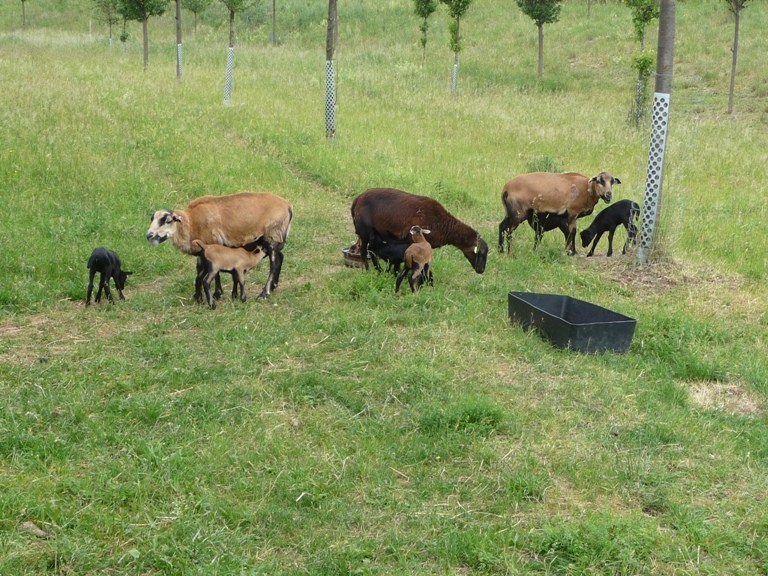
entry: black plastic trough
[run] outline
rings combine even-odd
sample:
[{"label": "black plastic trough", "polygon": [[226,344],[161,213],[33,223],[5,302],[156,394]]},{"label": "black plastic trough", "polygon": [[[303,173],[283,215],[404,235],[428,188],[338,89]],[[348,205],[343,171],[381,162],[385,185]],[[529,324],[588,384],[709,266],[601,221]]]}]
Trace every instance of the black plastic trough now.
[{"label": "black plastic trough", "polygon": [[557,348],[568,349],[587,353],[610,352],[624,352],[628,350],[635,330],[636,320],[597,305],[568,296],[522,292],[509,292],[509,319],[523,325],[524,329],[534,328]]}]

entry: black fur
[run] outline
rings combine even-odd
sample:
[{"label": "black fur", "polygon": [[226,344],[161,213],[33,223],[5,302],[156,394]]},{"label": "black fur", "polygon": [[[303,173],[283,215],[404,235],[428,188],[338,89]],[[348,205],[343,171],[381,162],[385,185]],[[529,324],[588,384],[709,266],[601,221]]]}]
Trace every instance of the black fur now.
[{"label": "black fur", "polygon": [[612,245],[613,238],[616,228],[622,224],[627,230],[628,236],[621,254],[626,254],[627,247],[634,241],[638,230],[633,221],[639,219],[640,207],[636,202],[624,199],[607,207],[596,216],[588,228],[581,232],[582,246],[586,248],[592,241],[591,249],[586,256],[592,256],[596,246],[604,233],[608,231],[608,240],[609,244],[607,256],[611,256],[613,252]]},{"label": "black fur", "polygon": [[112,278],[114,280],[120,300],[125,300],[122,290],[124,289],[127,278],[133,272],[123,271],[120,259],[117,254],[112,251],[102,247],[97,247],[93,251],[88,260],[87,267],[89,270],[89,281],[87,291],[86,306],[90,305],[91,298],[94,284],[94,276],[98,271],[100,274],[100,281],[95,300],[98,303],[101,299],[102,289],[106,294],[111,304],[115,302],[111,294],[109,285]]}]

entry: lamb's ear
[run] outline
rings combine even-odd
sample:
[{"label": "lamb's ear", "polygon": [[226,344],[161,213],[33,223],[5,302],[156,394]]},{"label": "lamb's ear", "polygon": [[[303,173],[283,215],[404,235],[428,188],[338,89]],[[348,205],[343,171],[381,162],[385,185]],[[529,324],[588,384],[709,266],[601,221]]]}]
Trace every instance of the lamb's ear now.
[{"label": "lamb's ear", "polygon": [[125,275],[131,275],[134,273],[131,271],[123,271]]}]

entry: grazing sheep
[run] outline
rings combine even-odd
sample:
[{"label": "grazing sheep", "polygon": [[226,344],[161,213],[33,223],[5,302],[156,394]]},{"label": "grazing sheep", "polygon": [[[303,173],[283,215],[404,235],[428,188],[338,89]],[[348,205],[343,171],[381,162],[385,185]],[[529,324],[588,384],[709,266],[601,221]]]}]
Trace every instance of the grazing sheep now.
[{"label": "grazing sheep", "polygon": [[501,198],[507,214],[499,225],[499,251],[503,252],[505,235],[508,252],[512,233],[520,223],[529,218],[533,212],[561,215],[565,218],[568,232],[566,240],[566,251],[572,255],[576,253],[575,242],[576,222],[577,218],[591,214],[600,197],[607,203],[611,200],[613,185],[622,182],[605,171],[591,178],[574,172],[560,174],[545,172],[534,172],[515,177],[504,185]]},{"label": "grazing sheep", "polygon": [[621,253],[625,255],[629,244],[633,242],[637,233],[637,228],[633,221],[638,219],[641,207],[635,202],[627,199],[616,202],[596,215],[590,226],[580,233],[582,245],[585,249],[593,241],[591,248],[587,255],[588,257],[593,255],[596,246],[604,233],[608,231],[608,257],[612,256],[613,251],[612,244],[614,234],[617,227],[622,224],[627,230],[628,236]]},{"label": "grazing sheep", "polygon": [[431,266],[432,258],[432,247],[424,235],[428,235],[432,232],[427,229],[423,229],[417,225],[413,225],[410,230],[410,234],[414,242],[409,245],[404,254],[404,268],[397,277],[395,292],[398,293],[403,278],[410,272],[408,279],[412,292],[414,292],[421,287],[425,279],[431,284],[432,280]]},{"label": "grazing sheep", "polygon": [[[488,251],[488,246],[476,231],[453,216],[437,201],[429,197],[416,195],[392,188],[370,188],[352,200],[351,213],[356,233],[361,241],[361,254],[366,270],[368,266],[367,258],[369,245],[374,244],[374,253],[378,242],[406,242],[412,226],[417,225],[432,230],[428,241],[432,248],[437,248],[447,244],[453,245],[460,249],[477,273],[484,273]],[[376,268],[381,270],[375,255],[372,259]]]},{"label": "grazing sheep", "polygon": [[113,278],[120,300],[125,300],[122,290],[124,289],[127,278],[132,272],[122,270],[121,260],[116,253],[103,247],[96,247],[90,255],[87,265],[89,272],[89,280],[87,291],[86,306],[90,305],[94,283],[95,273],[100,272],[100,281],[95,300],[97,303],[101,301],[102,290],[105,292],[110,303],[114,304],[114,300],[111,293],[109,283]]},{"label": "grazing sheep", "polygon": [[[256,241],[270,259],[270,269],[266,283],[259,297],[267,298],[278,285],[283,259],[283,249],[288,236],[293,215],[291,204],[284,199],[271,193],[242,192],[218,197],[204,196],[193,200],[185,209],[156,211],[152,217],[151,224],[146,234],[147,240],[155,246],[170,238],[175,246],[184,253],[196,255],[198,250],[191,242],[196,239],[205,244],[219,244],[232,247],[240,247]],[[202,301],[202,274],[203,264],[198,258],[195,291],[195,300]],[[215,297],[221,297],[221,285],[217,275]]]},{"label": "grazing sheep", "polygon": [[204,244],[197,239],[192,242],[199,250],[199,257],[203,263],[203,269],[201,273],[201,278],[206,298],[211,309],[215,309],[216,305],[210,290],[210,283],[220,271],[232,273],[233,283],[232,298],[237,297],[238,285],[240,290],[240,298],[241,302],[246,302],[245,287],[245,273],[256,266],[267,255],[259,245],[250,251],[242,247],[235,248],[216,244]]},{"label": "grazing sheep", "polygon": [[[567,242],[569,231],[567,221],[567,216],[558,214],[543,212],[538,212],[530,211],[527,218],[529,224],[535,233],[534,250],[536,250],[540,243],[544,233],[556,228],[560,229]],[[589,214],[583,213],[577,217],[581,218]]]}]

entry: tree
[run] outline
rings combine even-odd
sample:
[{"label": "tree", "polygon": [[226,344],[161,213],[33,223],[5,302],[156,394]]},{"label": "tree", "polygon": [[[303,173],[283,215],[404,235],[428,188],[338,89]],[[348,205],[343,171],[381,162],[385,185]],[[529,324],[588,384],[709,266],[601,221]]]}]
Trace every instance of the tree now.
[{"label": "tree", "polygon": [[651,133],[643,208],[637,254],[640,264],[647,263],[660,215],[663,189],[663,175],[671,102],[672,79],[674,55],[676,0],[661,0],[657,49],[655,90]]},{"label": "tree", "polygon": [[186,9],[192,12],[194,16],[194,31],[196,35],[198,21],[198,16],[208,8],[211,4],[213,0],[182,0],[182,6]]},{"label": "tree", "polygon": [[632,20],[635,31],[636,37],[641,44],[641,52],[645,47],[645,32],[647,25],[655,19],[659,17],[659,5],[658,0],[624,0],[630,8],[632,12]]},{"label": "tree", "polygon": [[730,82],[729,87],[728,114],[732,114],[734,105],[734,93],[739,41],[740,15],[741,11],[745,8],[749,0],[725,0],[729,9],[734,16],[735,21],[733,47],[732,48],[732,61]]},{"label": "tree", "polygon": [[338,41],[338,23],[337,0],[329,0],[326,37],[326,90],[325,113],[326,138],[331,140],[335,139],[336,127],[335,114],[336,98],[334,64],[334,56]]},{"label": "tree", "polygon": [[148,33],[148,21],[151,16],[158,16],[163,14],[167,8],[168,0],[119,0],[119,10],[126,20],[142,22],[144,70],[148,68],[149,57],[148,46],[149,48]]},{"label": "tree", "polygon": [[26,1],[28,0],[21,0],[22,12],[22,27],[25,28],[26,26]]},{"label": "tree", "polygon": [[176,12],[175,16],[176,24],[177,50],[177,80],[181,82],[182,76],[182,29],[181,6],[181,0],[175,0],[175,4]]},{"label": "tree", "polygon": [[94,0],[96,10],[98,19],[108,25],[108,35],[109,46],[112,46],[113,38],[113,26],[119,23],[121,19],[118,8],[118,0]]},{"label": "tree", "polygon": [[468,9],[472,0],[439,0],[447,6],[452,21],[449,26],[450,38],[449,42],[451,49],[454,53],[454,61],[452,81],[452,94],[455,95],[457,91],[459,60],[459,53],[461,49],[460,21]]},{"label": "tree", "polygon": [[436,0],[414,0],[415,8],[415,13],[422,21],[419,27],[421,34],[420,42],[422,47],[422,64],[424,64],[426,60],[426,47],[427,43],[428,21],[429,17],[436,11],[437,7]]},{"label": "tree", "polygon": [[225,5],[229,12],[229,44],[225,84],[225,93],[224,100],[225,104],[229,102],[232,88],[234,60],[235,32],[235,17],[237,13],[244,11],[258,0],[220,0]]},{"label": "tree", "polygon": [[533,20],[538,29],[538,77],[541,81],[543,74],[543,65],[544,43],[543,28],[544,24],[558,22],[562,0],[516,0],[517,4],[523,12]]}]

